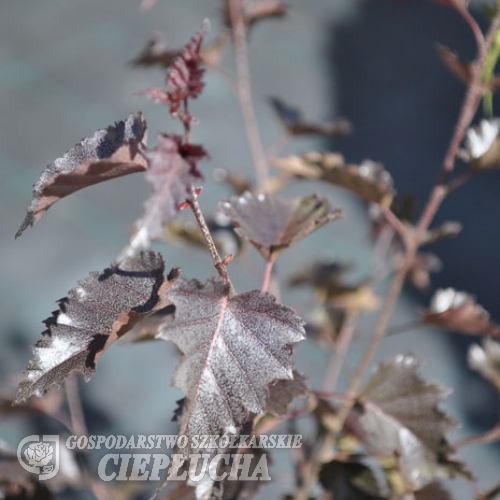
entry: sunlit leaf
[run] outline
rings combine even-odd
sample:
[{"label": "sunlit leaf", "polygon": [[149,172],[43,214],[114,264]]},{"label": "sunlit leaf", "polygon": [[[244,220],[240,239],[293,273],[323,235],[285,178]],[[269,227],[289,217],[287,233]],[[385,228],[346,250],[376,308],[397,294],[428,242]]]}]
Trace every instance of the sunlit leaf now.
[{"label": "sunlit leaf", "polygon": [[465,292],[458,291],[452,288],[437,290],[432,299],[429,308],[424,312],[423,321],[429,324],[435,324],[450,330],[467,334],[495,336],[500,336],[500,326],[492,321],[488,312],[480,305],[476,301],[475,297]]},{"label": "sunlit leaf", "polygon": [[219,209],[235,224],[236,232],[253,244],[266,260],[274,260],[282,252],[294,243],[326,224],[341,217],[342,211],[332,207],[326,198],[321,198],[316,195],[301,198],[289,199],[280,198],[273,195],[245,193],[242,197],[232,197],[227,201],[221,203]]},{"label": "sunlit leaf", "polygon": [[47,328],[43,333],[43,337],[33,348],[33,358],[26,369],[26,378],[19,386],[15,402],[18,403],[33,395],[41,396],[52,386],[58,386],[73,372],[81,373],[89,380],[101,355],[113,342],[129,330],[143,317],[151,312],[160,302],[159,290],[164,281],[164,262],[160,255],[152,252],[147,252],[122,262],[119,266],[113,266],[100,273],[92,273],[75,287],[69,291],[67,296],[59,301],[59,309],[44,322]]},{"label": "sunlit leaf", "polygon": [[462,158],[470,163],[472,170],[484,170],[498,168],[500,167],[500,141],[499,137],[500,127],[500,119],[496,118],[492,118],[488,120],[484,119],[476,126],[469,128],[466,134],[464,148],[461,152]]},{"label": "sunlit leaf", "polygon": [[93,136],[82,140],[62,156],[49,165],[42,173],[39,180],[34,186],[33,197],[28,207],[26,216],[15,236],[19,237],[28,226],[33,226],[40,218],[55,202],[80,189],[114,178],[145,170],[147,164],[145,158],[141,155],[140,146],[145,144],[146,136],[146,125],[141,113],[129,114],[125,121],[117,122],[113,125],[95,132]]},{"label": "sunlit leaf", "polygon": [[348,189],[365,200],[377,203],[384,206],[389,207],[395,195],[392,178],[380,163],[367,160],[358,165],[354,164],[346,164],[342,155],[335,153],[310,152],[300,156],[292,156],[272,161],[276,166],[299,178],[325,181]]},{"label": "sunlit leaf", "polygon": [[486,338],[483,342],[483,346],[476,344],[470,346],[468,354],[468,362],[470,367],[475,370],[492,383],[500,392],[500,343]]},{"label": "sunlit leaf", "polygon": [[269,384],[273,381],[292,378],[292,358],[293,344],[303,339],[304,335],[303,321],[290,309],[277,303],[272,295],[253,291],[230,296],[230,287],[217,278],[213,278],[202,284],[195,280],[187,282],[179,280],[168,291],[167,296],[176,306],[175,320],[164,323],[157,338],[173,341],[184,355],[175,373],[173,381],[174,385],[182,389],[186,397],[180,432],[189,436],[196,434],[236,434],[249,413],[261,413],[265,411]]}]

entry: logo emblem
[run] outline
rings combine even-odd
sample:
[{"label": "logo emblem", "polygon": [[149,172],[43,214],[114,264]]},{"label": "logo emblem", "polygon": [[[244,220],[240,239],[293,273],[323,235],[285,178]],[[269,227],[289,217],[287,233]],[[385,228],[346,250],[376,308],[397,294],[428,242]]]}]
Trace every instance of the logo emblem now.
[{"label": "logo emblem", "polygon": [[38,480],[46,480],[55,476],[59,469],[59,435],[32,435],[24,438],[19,444],[17,451],[17,457],[20,464],[24,469],[31,473],[38,475]]}]

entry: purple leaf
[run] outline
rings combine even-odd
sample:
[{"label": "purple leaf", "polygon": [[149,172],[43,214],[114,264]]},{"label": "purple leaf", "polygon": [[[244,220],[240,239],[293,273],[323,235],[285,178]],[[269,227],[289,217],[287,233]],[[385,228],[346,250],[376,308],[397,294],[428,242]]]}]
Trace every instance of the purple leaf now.
[{"label": "purple leaf", "polygon": [[308,395],[309,391],[306,382],[306,377],[301,373],[294,370],[292,380],[280,380],[269,386],[269,392],[268,401],[266,409],[267,413],[272,413],[277,416],[283,416],[287,414],[288,408],[294,399],[298,397],[304,397]]},{"label": "purple leaf", "polygon": [[147,180],[152,184],[153,192],[145,203],[144,215],[137,223],[137,231],[130,244],[132,253],[142,248],[147,248],[150,241],[164,232],[164,226],[175,217],[181,206],[190,196],[190,186],[203,178],[198,168],[198,162],[206,156],[205,150],[200,146],[183,143],[182,138],[176,135],[160,134],[158,138],[158,145],[153,149],[147,150],[143,153],[148,162],[149,167],[146,173]]},{"label": "purple leaf", "polygon": [[375,371],[345,423],[345,430],[358,438],[368,449],[370,453],[383,457],[396,457],[399,470],[409,485],[414,489],[421,488],[434,480],[459,475],[471,480],[471,475],[463,463],[454,458],[454,450],[447,440],[447,434],[456,428],[456,422],[437,407],[450,392],[439,385],[424,381],[419,375],[420,363],[412,356],[397,355],[391,362],[380,365]]},{"label": "purple leaf", "polygon": [[273,195],[245,193],[242,197],[232,197],[227,201],[221,203],[218,209],[231,219],[236,228],[236,232],[244,238],[248,239],[267,260],[273,260],[288,247],[324,225],[342,216],[341,210],[332,207],[327,199],[313,195],[306,197],[291,199],[283,199]]},{"label": "purple leaf", "polygon": [[147,126],[140,113],[130,114],[126,120],[118,122],[108,128],[96,131],[93,136],[82,140],[60,158],[57,159],[43,171],[39,180],[34,186],[33,197],[28,207],[25,219],[16,234],[16,238],[21,235],[26,228],[36,223],[45,212],[56,202],[62,198],[80,189],[114,178],[145,170],[146,166],[146,161],[140,153],[140,146],[145,143]]},{"label": "purple leaf", "polygon": [[103,351],[118,338],[128,331],[143,317],[151,313],[160,302],[159,290],[163,283],[162,292],[170,282],[164,282],[164,263],[161,255],[153,252],[145,252],[116,266],[108,268],[101,273],[94,272],[68,292],[67,296],[59,301],[59,309],[44,322],[47,328],[43,333],[43,337],[33,348],[34,356],[27,368],[25,381],[20,383],[16,399],[16,404],[34,394],[41,397],[51,386],[59,386],[71,372],[80,372],[89,380]]},{"label": "purple leaf", "polygon": [[256,290],[231,296],[229,286],[217,278],[211,278],[204,285],[195,280],[187,282],[178,279],[165,296],[176,305],[175,319],[161,327],[157,338],[173,341],[184,355],[174,375],[173,384],[183,390],[186,400],[181,419],[180,433],[190,436],[197,434],[236,434],[249,413],[261,413],[265,412],[268,395],[268,384],[276,380],[292,379],[292,362],[293,344],[304,338],[303,321],[290,309],[277,303],[273,296]]}]

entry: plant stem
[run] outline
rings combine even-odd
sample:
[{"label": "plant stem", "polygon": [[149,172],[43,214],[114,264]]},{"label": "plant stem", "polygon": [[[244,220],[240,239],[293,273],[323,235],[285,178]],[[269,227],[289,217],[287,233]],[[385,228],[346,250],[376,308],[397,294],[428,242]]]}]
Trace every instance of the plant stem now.
[{"label": "plant stem", "polygon": [[400,237],[404,245],[407,246],[409,241],[409,234],[407,229],[403,222],[387,207],[380,207],[381,211],[385,218],[388,223],[392,228]]},{"label": "plant stem", "polygon": [[345,317],[335,344],[335,352],[331,354],[323,385],[323,390],[335,392],[338,380],[341,370],[346,358],[346,353],[354,335],[357,318],[357,314],[351,311],[348,311]]},{"label": "plant stem", "polygon": [[500,424],[497,424],[494,428],[490,430],[480,434],[465,438],[454,443],[454,446],[457,448],[475,445],[490,443],[500,440]]},{"label": "plant stem", "polygon": [[191,196],[188,202],[196,219],[206,246],[210,253],[215,267],[221,277],[226,284],[231,284],[229,278],[225,265],[221,259],[216,247],[209,229],[200,208],[194,186],[192,184],[190,189],[191,193]]},{"label": "plant stem", "polygon": [[270,284],[272,273],[272,271],[274,262],[271,257],[266,263],[265,271],[262,285],[261,290],[263,292],[267,292]]},{"label": "plant stem", "polygon": [[73,431],[77,436],[86,435],[87,431],[84,414],[78,387],[78,380],[74,374],[66,379],[65,386],[66,397],[70,415],[71,427]]},{"label": "plant stem", "polygon": [[242,4],[241,0],[229,0],[229,10],[234,40],[238,78],[238,95],[248,142],[256,172],[259,188],[264,191],[266,190],[268,175],[268,166],[266,157],[256,120],[255,115],[252,97],[250,74],[248,59],[248,49],[246,37],[246,29]]}]

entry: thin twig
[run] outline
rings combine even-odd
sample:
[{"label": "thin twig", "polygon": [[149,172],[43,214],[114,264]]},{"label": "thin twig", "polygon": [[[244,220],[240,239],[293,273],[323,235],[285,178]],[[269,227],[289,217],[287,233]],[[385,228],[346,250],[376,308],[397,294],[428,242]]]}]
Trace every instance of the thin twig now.
[{"label": "thin twig", "polygon": [[471,170],[467,170],[466,172],[452,179],[448,184],[448,194],[449,194],[457,189],[463,185],[474,177],[475,172]]},{"label": "thin twig", "polygon": [[267,292],[270,284],[272,273],[273,265],[274,261],[270,258],[266,263],[265,271],[262,285],[261,290],[263,292]]},{"label": "thin twig", "polygon": [[70,415],[71,427],[74,433],[78,436],[87,435],[87,429],[81,400],[78,385],[78,380],[75,375],[72,375],[65,380],[65,391]]},{"label": "thin twig", "polygon": [[226,267],[219,254],[199,205],[195,188],[192,184],[190,189],[191,193],[191,196],[188,202],[196,219],[206,246],[210,253],[215,267],[221,277],[225,283],[230,284],[230,282]]},{"label": "thin twig", "polygon": [[494,428],[490,430],[483,433],[465,438],[455,442],[453,447],[459,448],[468,446],[484,444],[489,443],[500,440],[500,424],[497,424]]},{"label": "thin twig", "polygon": [[258,183],[260,190],[266,191],[268,175],[268,166],[266,157],[256,120],[253,103],[248,58],[247,36],[241,0],[229,0],[229,10],[233,34],[236,56],[236,62],[238,77],[238,95],[248,141],[253,161],[255,166]]},{"label": "thin twig", "polygon": [[394,214],[390,208],[380,206],[380,208],[383,215],[388,223],[400,237],[404,245],[407,246],[409,242],[409,233],[406,227],[402,221]]},{"label": "thin twig", "polygon": [[348,310],[345,317],[335,344],[335,351],[332,352],[324,379],[323,388],[326,391],[335,391],[339,376],[346,357],[346,353],[354,335],[357,318],[357,314]]}]

